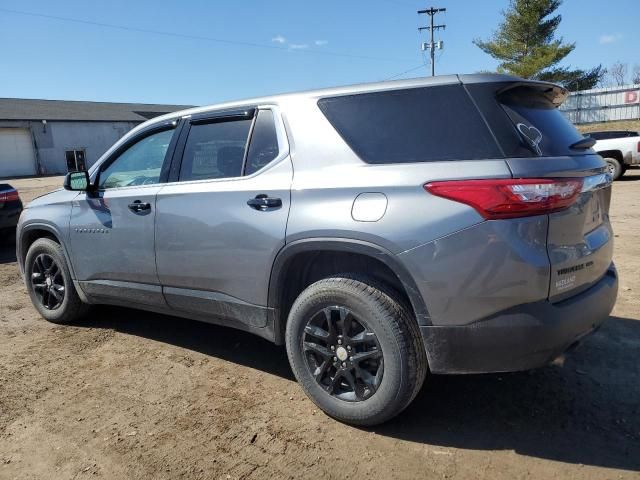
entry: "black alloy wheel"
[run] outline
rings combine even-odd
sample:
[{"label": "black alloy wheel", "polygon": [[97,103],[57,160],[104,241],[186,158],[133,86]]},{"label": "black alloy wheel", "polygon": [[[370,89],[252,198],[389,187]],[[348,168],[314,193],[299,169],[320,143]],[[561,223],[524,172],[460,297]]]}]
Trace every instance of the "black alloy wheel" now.
[{"label": "black alloy wheel", "polygon": [[48,310],[54,310],[59,308],[63,304],[65,293],[65,283],[61,268],[51,256],[45,253],[41,253],[34,259],[32,268],[31,281],[34,293],[42,306]]},{"label": "black alloy wheel", "polygon": [[384,369],[383,353],[375,333],[369,328],[364,320],[358,318],[345,306],[329,306],[318,311],[310,317],[304,329],[303,344],[307,367],[319,385],[329,394],[341,400],[355,402],[366,400],[375,394],[382,380]]}]

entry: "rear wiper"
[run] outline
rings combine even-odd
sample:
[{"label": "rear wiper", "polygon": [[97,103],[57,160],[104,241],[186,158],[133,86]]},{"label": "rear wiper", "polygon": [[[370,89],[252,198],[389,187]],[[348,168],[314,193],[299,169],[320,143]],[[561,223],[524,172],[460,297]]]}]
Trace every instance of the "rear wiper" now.
[{"label": "rear wiper", "polygon": [[586,136],[580,140],[574,143],[569,147],[570,149],[579,150],[583,150],[588,149],[594,146],[596,142],[595,138],[590,137]]}]

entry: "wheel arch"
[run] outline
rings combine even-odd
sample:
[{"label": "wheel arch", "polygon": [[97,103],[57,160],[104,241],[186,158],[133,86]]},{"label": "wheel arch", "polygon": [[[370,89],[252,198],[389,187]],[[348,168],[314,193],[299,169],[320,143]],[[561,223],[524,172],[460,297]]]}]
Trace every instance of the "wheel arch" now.
[{"label": "wheel arch", "polygon": [[55,226],[47,223],[31,223],[21,228],[19,237],[16,246],[17,252],[17,260],[19,264],[20,270],[24,275],[24,264],[28,250],[35,241],[41,238],[49,238],[55,241],[61,245],[72,279],[76,278],[67,248],[63,238],[62,232]]},{"label": "wheel arch", "polygon": [[[335,267],[325,266],[322,270],[336,274],[345,272],[345,268],[340,268],[343,262],[345,266],[357,264],[358,261],[367,263],[371,266],[380,266],[375,272],[363,272],[379,278],[383,281],[389,280],[399,293],[406,297],[419,325],[427,325],[431,323],[427,308],[411,275],[393,253],[378,245],[366,241],[338,238],[309,238],[290,243],[281,249],[275,258],[270,277],[268,293],[268,306],[274,310],[274,321],[273,330],[275,344],[284,344],[284,331],[289,310],[294,299],[308,284],[298,284],[289,289],[286,282],[300,279],[300,269],[305,270],[306,262],[321,260],[333,257],[337,259]],[[387,277],[392,274],[394,279]]]},{"label": "wheel arch", "polygon": [[602,151],[597,151],[597,154],[604,158],[613,158],[619,161],[622,167],[624,160],[623,155],[621,151],[619,150],[604,150]]}]

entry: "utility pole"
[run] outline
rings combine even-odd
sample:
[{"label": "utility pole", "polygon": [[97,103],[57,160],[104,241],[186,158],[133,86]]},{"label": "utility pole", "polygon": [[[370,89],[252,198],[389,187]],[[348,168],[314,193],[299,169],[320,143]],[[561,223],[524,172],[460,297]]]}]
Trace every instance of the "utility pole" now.
[{"label": "utility pole", "polygon": [[417,14],[426,14],[430,16],[430,26],[424,27],[420,27],[418,31],[429,30],[430,32],[430,42],[422,42],[422,50],[430,50],[431,68],[431,75],[435,76],[435,48],[442,49],[443,47],[443,41],[435,42],[434,39],[434,31],[441,29],[445,29],[446,25],[442,24],[438,25],[434,25],[434,16],[438,13],[445,12],[447,8],[436,8],[432,7],[424,10],[419,10]]}]

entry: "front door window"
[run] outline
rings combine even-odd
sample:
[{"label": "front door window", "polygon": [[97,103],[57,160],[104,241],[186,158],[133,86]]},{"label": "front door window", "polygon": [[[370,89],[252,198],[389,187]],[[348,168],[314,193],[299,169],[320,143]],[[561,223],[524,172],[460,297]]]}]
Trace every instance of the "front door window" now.
[{"label": "front door window", "polygon": [[99,189],[107,189],[130,186],[155,184],[159,183],[162,168],[165,158],[174,130],[172,129],[155,133],[145,137],[131,146],[99,173]]}]

